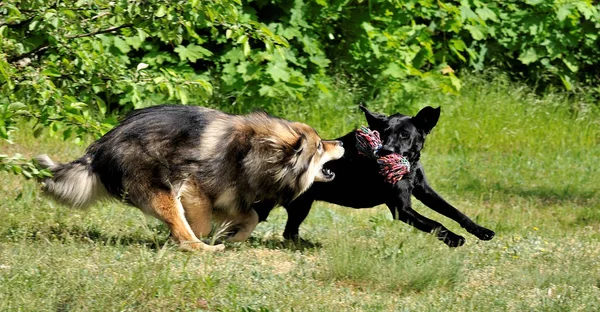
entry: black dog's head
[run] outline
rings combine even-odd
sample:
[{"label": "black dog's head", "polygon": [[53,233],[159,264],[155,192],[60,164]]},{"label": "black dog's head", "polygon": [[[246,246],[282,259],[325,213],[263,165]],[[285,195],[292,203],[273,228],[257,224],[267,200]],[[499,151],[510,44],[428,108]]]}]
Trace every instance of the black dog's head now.
[{"label": "black dog's head", "polygon": [[371,112],[365,107],[361,105],[360,109],[364,112],[370,128],[379,132],[381,137],[382,145],[383,145],[378,155],[383,156],[394,153],[400,154],[408,159],[411,163],[419,160],[426,136],[437,123],[440,115],[440,108],[433,108],[428,106],[419,111],[415,117],[403,115],[398,113],[390,116],[386,116],[382,114]]}]

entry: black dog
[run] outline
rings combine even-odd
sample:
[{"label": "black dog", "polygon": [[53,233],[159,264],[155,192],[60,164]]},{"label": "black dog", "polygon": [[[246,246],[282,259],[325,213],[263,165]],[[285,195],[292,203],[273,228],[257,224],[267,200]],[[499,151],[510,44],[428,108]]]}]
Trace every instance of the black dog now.
[{"label": "black dog", "polygon": [[[283,236],[287,239],[299,239],[299,225],[306,219],[313,202],[317,200],[358,209],[369,208],[386,203],[395,220],[400,220],[413,226],[422,231],[436,234],[437,238],[452,248],[464,245],[465,238],[452,232],[441,224],[417,213],[411,206],[411,194],[424,204],[439,213],[456,221],[470,233],[482,240],[490,240],[495,236],[494,232],[479,225],[448,203],[430,187],[427,181],[420,159],[420,153],[427,135],[438,122],[440,112],[440,108],[425,107],[414,117],[397,114],[389,116],[371,112],[363,106],[359,106],[364,112],[370,128],[379,131],[383,145],[378,155],[382,156],[392,153],[400,154],[409,159],[411,170],[400,181],[393,185],[384,181],[383,176],[379,174],[379,166],[375,160],[359,155],[356,148],[355,130],[338,139],[345,145],[345,155],[340,159],[329,162],[326,166],[336,173],[335,180],[327,183],[314,183],[310,189],[292,202],[284,205],[289,215]],[[268,203],[259,203],[254,207],[261,221],[265,220],[275,205]]]}]

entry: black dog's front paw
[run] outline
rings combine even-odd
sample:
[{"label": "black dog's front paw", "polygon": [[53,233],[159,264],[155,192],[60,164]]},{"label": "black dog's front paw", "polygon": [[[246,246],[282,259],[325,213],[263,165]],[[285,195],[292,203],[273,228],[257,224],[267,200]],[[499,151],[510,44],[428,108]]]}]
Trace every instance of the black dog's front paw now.
[{"label": "black dog's front paw", "polygon": [[453,248],[462,246],[465,242],[467,240],[463,237],[452,232],[448,230],[440,230],[437,234],[437,238],[442,241],[448,246]]},{"label": "black dog's front paw", "polygon": [[299,232],[297,231],[284,231],[283,236],[285,240],[294,241],[299,241],[300,239]]},{"label": "black dog's front paw", "polygon": [[467,229],[467,231],[475,236],[481,240],[490,240],[495,236],[495,232],[491,230],[482,227],[478,227],[470,229]]},{"label": "black dog's front paw", "polygon": [[459,235],[456,235],[456,237],[450,238],[447,237],[443,240],[446,245],[453,248],[463,246],[466,240],[465,238]]}]

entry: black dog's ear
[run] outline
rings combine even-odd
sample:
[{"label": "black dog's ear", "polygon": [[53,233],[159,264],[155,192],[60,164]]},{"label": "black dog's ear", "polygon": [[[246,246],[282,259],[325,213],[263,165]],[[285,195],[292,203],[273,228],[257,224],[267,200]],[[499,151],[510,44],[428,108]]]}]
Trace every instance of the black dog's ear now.
[{"label": "black dog's ear", "polygon": [[373,129],[380,129],[385,128],[385,123],[387,120],[387,116],[369,111],[364,105],[360,104],[359,107],[364,113],[370,128]]},{"label": "black dog's ear", "polygon": [[411,119],[414,125],[428,134],[438,122],[440,114],[440,107],[434,108],[427,106],[419,111],[416,116]]}]

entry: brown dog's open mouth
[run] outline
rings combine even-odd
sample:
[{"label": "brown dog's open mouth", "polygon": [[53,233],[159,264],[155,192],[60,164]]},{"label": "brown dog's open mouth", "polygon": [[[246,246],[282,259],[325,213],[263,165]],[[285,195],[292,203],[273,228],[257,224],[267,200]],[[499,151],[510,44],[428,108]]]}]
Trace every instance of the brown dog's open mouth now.
[{"label": "brown dog's open mouth", "polygon": [[321,171],[322,176],[324,180],[324,182],[328,182],[333,180],[335,177],[335,173],[329,169],[327,168],[323,168]]}]

